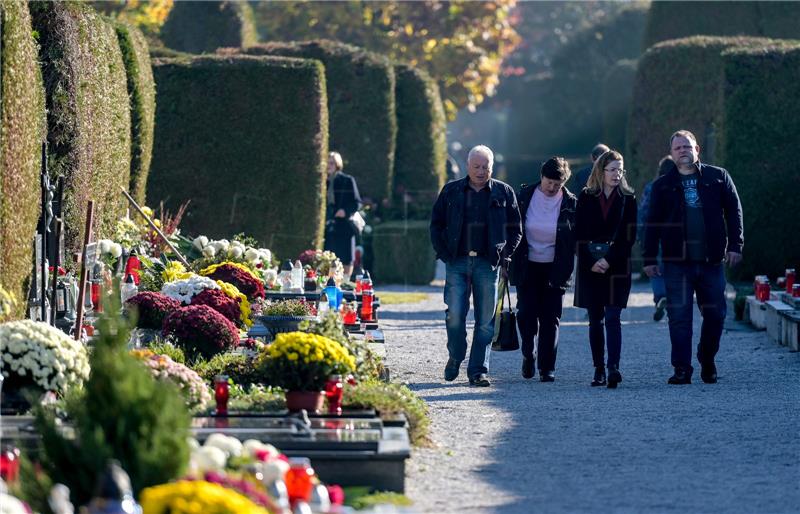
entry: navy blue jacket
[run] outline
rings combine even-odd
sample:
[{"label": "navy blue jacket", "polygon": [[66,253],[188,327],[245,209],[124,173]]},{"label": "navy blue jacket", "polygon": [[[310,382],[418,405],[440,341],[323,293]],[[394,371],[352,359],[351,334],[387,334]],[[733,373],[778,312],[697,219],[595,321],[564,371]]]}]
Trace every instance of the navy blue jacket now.
[{"label": "navy blue jacket", "polygon": [[[725,169],[697,162],[699,173],[698,193],[702,202],[706,237],[707,263],[721,263],[727,252],[741,253],[743,248],[743,235],[742,206],[734,184],[729,174]],[[644,266],[655,265],[660,242],[663,261],[681,262],[687,260],[685,225],[686,210],[680,174],[677,167],[673,167],[669,172],[655,181],[652,186],[649,210],[644,235]]]},{"label": "navy blue jacket", "polygon": [[[520,216],[514,191],[508,184],[498,180],[489,179],[490,195],[487,244],[486,255],[492,266],[497,267],[502,260],[509,259],[519,244],[521,237]],[[448,183],[442,189],[433,207],[430,225],[431,241],[437,257],[446,263],[452,261],[457,255],[462,226],[465,192],[469,178],[465,177]]]}]

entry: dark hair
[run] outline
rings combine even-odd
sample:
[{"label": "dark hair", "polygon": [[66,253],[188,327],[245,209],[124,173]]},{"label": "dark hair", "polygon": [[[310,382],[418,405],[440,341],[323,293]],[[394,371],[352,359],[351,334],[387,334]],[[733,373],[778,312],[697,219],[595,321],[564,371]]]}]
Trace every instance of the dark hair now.
[{"label": "dark hair", "polygon": [[542,176],[550,179],[565,182],[571,177],[571,171],[567,160],[562,157],[557,157],[552,157],[543,163],[540,171]]},{"label": "dark hair", "polygon": [[674,161],[670,155],[667,155],[659,161],[658,170],[656,178],[658,178],[668,173],[675,165]]},{"label": "dark hair", "polygon": [[606,145],[599,142],[591,151],[591,157],[594,162],[602,155],[611,149]]},{"label": "dark hair", "polygon": [[683,137],[693,141],[696,146],[697,144],[697,139],[693,133],[687,130],[683,129],[679,130],[671,135],[669,145],[671,150],[672,143],[676,137]]}]

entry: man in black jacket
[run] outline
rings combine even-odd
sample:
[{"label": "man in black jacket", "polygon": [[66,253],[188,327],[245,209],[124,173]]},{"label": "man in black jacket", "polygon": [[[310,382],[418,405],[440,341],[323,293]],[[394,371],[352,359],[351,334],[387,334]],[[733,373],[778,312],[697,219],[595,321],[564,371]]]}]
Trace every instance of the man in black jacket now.
[{"label": "man in black jacket", "polygon": [[[703,319],[697,355],[701,368],[701,378],[706,383],[717,383],[717,372],[714,359],[718,350],[726,312],[724,262],[733,267],[742,260],[743,235],[742,208],[733,180],[725,169],[701,163],[699,159],[699,147],[693,134],[686,130],[678,130],[670,138],[670,152],[676,166],[653,183],[650,208],[645,229],[644,254],[645,273],[649,276],[664,275],[672,352],[671,360],[676,372],[667,382],[671,384],[690,384],[693,371],[691,363],[693,294],[697,294],[697,300]],[[663,270],[655,263],[660,242],[662,252]]]},{"label": "man in black jacket", "polygon": [[507,265],[521,238],[520,216],[514,191],[509,185],[491,178],[494,153],[488,147],[480,145],[469,151],[467,177],[445,184],[434,205],[430,224],[431,238],[437,257],[446,264],[446,282],[444,292],[449,357],[444,374],[445,380],[452,381],[458,376],[460,364],[466,356],[466,316],[469,309],[469,297],[472,292],[475,316],[475,324],[467,371],[470,384],[476,386],[488,386],[489,347],[494,332],[494,315],[499,269],[507,270]]}]

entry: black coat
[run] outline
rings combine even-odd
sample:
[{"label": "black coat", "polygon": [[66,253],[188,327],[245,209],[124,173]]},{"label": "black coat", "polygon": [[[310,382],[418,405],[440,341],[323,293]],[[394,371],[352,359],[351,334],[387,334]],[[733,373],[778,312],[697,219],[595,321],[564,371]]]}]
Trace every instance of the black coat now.
[{"label": "black coat", "polygon": [[[576,211],[576,232],[578,261],[574,304],[578,307],[587,308],[599,306],[613,306],[626,308],[631,287],[631,250],[636,238],[637,216],[637,206],[634,194],[615,194],[607,219],[603,218],[599,196],[584,189],[579,196]],[[606,258],[609,264],[609,270],[605,273],[597,273],[590,271],[596,261],[589,252],[587,243],[611,241],[615,228],[619,223],[619,228]],[[624,212],[622,210],[624,197]]]},{"label": "black coat", "polygon": [[[702,202],[706,237],[707,263],[721,263],[726,251],[742,253],[743,241],[742,207],[733,181],[725,169],[705,164],[698,163],[700,178],[698,184],[698,194]],[[680,173],[674,166],[667,174],[657,179],[653,184],[650,196],[650,205],[644,233],[644,265],[655,265],[660,242],[663,262],[679,262],[687,260],[685,225],[686,209]]]},{"label": "black coat", "polygon": [[[333,176],[333,189],[334,203],[327,205],[327,220],[333,219],[336,212],[340,209],[345,210],[345,218],[349,218],[361,207],[361,199],[355,179],[349,174],[339,173]],[[327,187],[331,187],[329,182]]]},{"label": "black coat", "polygon": [[[577,198],[567,188],[563,188],[563,195],[557,225],[555,256],[549,279],[549,286],[566,290],[574,268],[575,240],[575,221]],[[513,255],[510,277],[511,284],[518,286],[524,283],[528,265],[528,243],[525,231],[525,218],[534,193],[540,183],[532,185],[523,185],[518,195],[518,201],[521,218],[522,232],[522,241]]]},{"label": "black coat", "polygon": [[[507,183],[493,179],[489,179],[490,195],[487,248],[486,255],[492,267],[496,267],[505,259],[509,258],[517,247],[521,238],[520,216],[514,191]],[[447,183],[442,189],[433,207],[430,225],[431,241],[437,257],[446,263],[452,261],[457,255],[462,226],[465,192],[469,177]]]}]

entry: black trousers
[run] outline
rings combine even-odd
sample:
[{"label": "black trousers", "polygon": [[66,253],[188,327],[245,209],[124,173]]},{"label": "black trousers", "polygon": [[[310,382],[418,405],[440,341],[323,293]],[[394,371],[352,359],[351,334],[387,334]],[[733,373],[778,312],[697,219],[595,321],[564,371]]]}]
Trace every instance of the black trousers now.
[{"label": "black trousers", "polygon": [[549,277],[552,263],[539,263],[528,261],[524,282],[517,286],[517,316],[521,339],[521,350],[524,357],[531,359],[538,359],[538,369],[545,371],[555,370],[559,328],[563,302],[564,291],[559,288],[548,287]]}]

